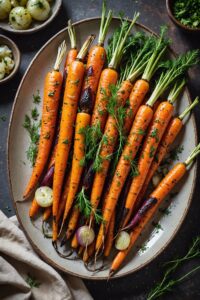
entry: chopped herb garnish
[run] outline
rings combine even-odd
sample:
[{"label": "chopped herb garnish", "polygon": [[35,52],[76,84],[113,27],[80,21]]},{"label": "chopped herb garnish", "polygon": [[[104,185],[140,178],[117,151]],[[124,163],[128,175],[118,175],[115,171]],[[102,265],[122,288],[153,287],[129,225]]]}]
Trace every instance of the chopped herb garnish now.
[{"label": "chopped herb garnish", "polygon": [[149,157],[152,158],[154,156],[155,152],[155,150],[156,150],[154,146],[151,146],[150,149]]},{"label": "chopped herb garnish", "polygon": [[37,94],[33,94],[33,102],[34,104],[38,104],[42,101],[41,100],[40,94],[38,89]]},{"label": "chopped herb garnish", "polygon": [[38,119],[39,115],[37,108],[35,107],[36,108],[32,109],[31,113],[31,117],[34,118],[32,119],[36,121]]},{"label": "chopped herb garnish", "polygon": [[78,86],[80,81],[79,79],[75,80],[71,80],[70,82],[75,85]]},{"label": "chopped herb garnish", "polygon": [[35,278],[28,273],[28,275],[26,279],[27,284],[32,288],[35,288],[33,287],[38,288],[40,288],[38,287],[42,284],[40,282],[35,279],[37,278]]},{"label": "chopped herb garnish", "polygon": [[173,3],[173,11],[175,18],[179,21],[184,25],[193,28],[199,28],[200,26],[200,1],[198,0],[175,0]]},{"label": "chopped herb garnish", "polygon": [[67,139],[63,141],[63,145],[64,144],[68,145],[69,144],[69,140]]},{"label": "chopped herb garnish", "polygon": [[156,128],[154,128],[150,134],[151,137],[155,138],[156,142],[160,141],[159,140],[158,133],[158,129]]},{"label": "chopped herb garnish", "polygon": [[55,95],[55,91],[50,91],[48,94],[49,97],[53,97]]}]

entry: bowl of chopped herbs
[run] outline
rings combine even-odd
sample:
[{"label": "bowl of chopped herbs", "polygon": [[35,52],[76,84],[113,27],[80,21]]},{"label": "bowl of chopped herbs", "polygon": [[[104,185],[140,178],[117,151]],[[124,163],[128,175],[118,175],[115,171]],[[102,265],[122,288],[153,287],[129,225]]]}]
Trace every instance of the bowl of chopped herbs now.
[{"label": "bowl of chopped herbs", "polygon": [[168,14],[172,21],[178,26],[183,29],[187,31],[200,32],[200,0],[166,0],[166,3]]}]

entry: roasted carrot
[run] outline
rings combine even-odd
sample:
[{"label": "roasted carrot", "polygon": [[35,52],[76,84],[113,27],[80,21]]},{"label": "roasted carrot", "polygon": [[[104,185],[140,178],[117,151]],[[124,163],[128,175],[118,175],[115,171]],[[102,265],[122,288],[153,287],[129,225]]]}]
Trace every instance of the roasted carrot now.
[{"label": "roasted carrot", "polygon": [[106,237],[104,252],[104,256],[107,257],[109,256],[112,248],[114,238],[114,234],[115,220],[115,210],[113,214],[114,215],[112,215],[108,230],[108,233]]},{"label": "roasted carrot", "polygon": [[74,27],[71,22],[71,20],[69,20],[68,23],[68,32],[70,40],[70,45],[71,47],[67,54],[66,60],[65,61],[65,65],[64,69],[66,74],[65,73],[65,78],[66,78],[69,71],[69,67],[71,63],[75,60],[78,54],[76,38],[76,35]]},{"label": "roasted carrot", "polygon": [[148,186],[153,176],[166,155],[169,151],[169,149],[172,144],[181,130],[183,126],[183,120],[188,114],[199,102],[197,97],[193,102],[192,104],[188,106],[180,116],[176,117],[173,118],[170,122],[163,137],[159,146],[156,153],[155,158],[152,163],[145,180],[144,184],[137,200],[137,202],[140,202],[144,196]]},{"label": "roasted carrot", "polygon": [[104,1],[103,0],[102,9],[102,14],[101,18],[99,35],[98,39],[98,43],[92,47],[91,48],[88,55],[86,67],[86,73],[83,85],[82,92],[83,98],[86,90],[89,95],[90,95],[92,103],[92,108],[93,108],[97,90],[100,76],[106,60],[106,51],[104,47],[104,43],[112,17],[112,12],[113,11],[109,10],[106,18],[106,6]]},{"label": "roasted carrot", "polygon": [[[145,97],[149,91],[150,85],[150,81],[158,67],[158,64],[161,58],[165,52],[169,43],[169,40],[165,38],[166,28],[167,27],[161,27],[161,31],[159,39],[153,38],[149,41],[154,43],[154,50],[149,58],[148,56],[147,58],[148,62],[146,65],[145,69],[141,78],[136,81],[134,85],[131,93],[129,99],[129,104],[126,110],[125,118],[124,123],[124,130],[125,134],[128,134],[130,130],[135,116],[140,106],[145,98]],[[140,56],[140,60],[142,59]],[[132,76],[134,76],[134,72],[133,74]],[[129,77],[131,80],[131,76]]]},{"label": "roasted carrot", "polygon": [[[183,75],[186,70],[191,66],[198,62],[198,51],[194,50],[185,54],[181,56],[176,60],[171,63],[168,70],[162,73],[154,90],[146,105],[142,105],[139,109],[132,126],[128,139],[121,156],[116,169],[107,198],[105,209],[103,214],[103,218],[104,222],[101,224],[96,244],[96,251],[98,252],[102,245],[105,236],[107,232],[111,216],[114,210],[118,200],[119,196],[129,172],[131,167],[131,163],[135,157],[142,140],[142,138],[153,116],[153,106],[156,101],[160,96],[173,81],[179,76]],[[170,103],[168,107],[170,112]]]},{"label": "roasted carrot", "polygon": [[73,249],[77,249],[79,245],[78,240],[76,234],[76,232],[73,237],[71,242],[71,246]]},{"label": "roasted carrot", "polygon": [[72,168],[71,177],[70,181],[68,194],[65,207],[62,225],[63,225],[66,219],[75,199],[76,194],[78,190],[79,185],[83,169],[83,164],[81,163],[84,157],[85,153],[84,140],[84,136],[81,130],[85,129],[89,124],[90,122],[90,114],[85,111],[82,111],[77,114],[75,129],[74,147],[73,152]]},{"label": "roasted carrot", "polygon": [[195,158],[200,152],[200,143],[192,152],[184,163],[177,163],[169,172],[163,179],[145,202],[143,205],[148,201],[153,200],[154,204],[150,206],[148,210],[142,216],[139,216],[139,221],[134,223],[135,225],[132,230],[131,236],[131,240],[128,248],[123,251],[119,251],[114,259],[109,273],[109,277],[113,275],[119,268],[123,262],[134,245],[136,241],[146,226],[152,218],[160,205],[164,199],[185,174],[188,166],[192,163]]},{"label": "roasted carrot", "polygon": [[114,210],[121,191],[123,186],[130,171],[131,167],[131,161],[133,161],[136,155],[142,140],[145,132],[150,122],[153,115],[152,109],[148,106],[143,105],[139,109],[135,119],[127,141],[115,171],[109,192],[106,198],[105,211],[104,209],[103,218],[104,222],[105,223],[101,224],[96,244],[96,249],[98,252],[102,245],[104,235],[108,232],[107,231],[111,216]]},{"label": "roasted carrot", "polygon": [[67,228],[66,235],[67,240],[71,238],[71,236],[74,232],[76,229],[80,215],[80,209],[75,206],[72,211],[69,221]]},{"label": "roasted carrot", "polygon": [[40,136],[38,148],[38,152],[32,174],[24,193],[23,197],[26,199],[34,189],[43,172],[49,157],[49,155],[54,137],[56,123],[59,104],[60,92],[61,92],[62,78],[61,72],[59,70],[63,57],[66,51],[66,45],[64,41],[59,47],[57,56],[56,61],[54,67],[52,71],[47,73],[45,80],[44,87],[43,105],[42,114],[42,119]]},{"label": "roasted carrot", "polygon": [[[109,115],[105,127],[103,136],[99,145],[96,156],[94,162],[94,167],[95,171],[96,171],[92,188],[90,200],[94,210],[96,209],[100,201],[106,178],[109,169],[111,158],[116,147],[116,145],[119,135],[119,141],[117,153],[116,158],[121,151],[123,146],[123,138],[124,140],[123,131],[123,115],[125,110],[123,108],[127,101],[130,95],[133,86],[132,81],[133,83],[136,79],[142,72],[147,64],[148,60],[152,53],[154,44],[154,39],[151,37],[146,39],[145,43],[140,45],[141,49],[138,50],[136,57],[132,57],[128,60],[126,69],[123,75],[121,84],[119,89],[115,88],[112,94],[108,104],[107,108]],[[123,80],[126,75],[127,79]],[[135,37],[136,41],[139,38]]]},{"label": "roasted carrot", "polygon": [[55,167],[53,185],[53,241],[57,240],[58,229],[57,222],[59,202],[61,194],[65,172],[67,164],[69,153],[73,132],[73,128],[76,116],[77,109],[78,103],[79,98],[85,70],[83,60],[92,41],[95,37],[92,35],[88,37],[88,38],[81,49],[75,61],[73,61],[70,65],[65,89],[61,119],[59,136],[57,149],[56,154],[55,163]]},{"label": "roasted carrot", "polygon": [[52,206],[48,207],[47,207],[44,212],[43,215],[43,221],[47,221],[51,215],[52,213]]},{"label": "roasted carrot", "polygon": [[125,43],[130,32],[132,28],[139,16],[139,15],[140,14],[136,13],[130,25],[125,21],[122,22],[120,34],[116,49],[114,50],[112,58],[109,64],[108,63],[108,68],[104,69],[102,73],[101,74],[98,87],[96,99],[91,121],[91,125],[94,126],[98,123],[99,123],[102,131],[103,131],[106,121],[107,117],[107,112],[106,107],[107,109],[108,98],[110,95],[110,86],[116,84],[118,79],[118,72],[116,71],[120,62],[124,48]]}]

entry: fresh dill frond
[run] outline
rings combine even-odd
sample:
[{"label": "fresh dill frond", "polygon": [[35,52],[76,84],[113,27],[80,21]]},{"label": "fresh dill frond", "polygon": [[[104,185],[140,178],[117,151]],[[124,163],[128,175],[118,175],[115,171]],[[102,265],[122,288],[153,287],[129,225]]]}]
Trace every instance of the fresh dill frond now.
[{"label": "fresh dill frond", "polygon": [[97,224],[103,222],[103,219],[100,208],[95,210],[92,206],[92,205],[85,192],[84,186],[78,194],[76,198],[76,207],[78,207],[80,211],[84,216],[84,217],[89,218],[91,215],[92,213],[94,216],[94,218]]}]

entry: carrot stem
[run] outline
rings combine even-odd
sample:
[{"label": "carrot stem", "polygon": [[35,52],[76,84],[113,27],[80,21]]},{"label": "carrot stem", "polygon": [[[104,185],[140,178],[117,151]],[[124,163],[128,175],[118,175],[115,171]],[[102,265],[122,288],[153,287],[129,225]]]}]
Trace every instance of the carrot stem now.
[{"label": "carrot stem", "polygon": [[167,28],[166,26],[162,27],[161,28],[161,32],[160,37],[157,41],[156,46],[155,44],[155,49],[152,54],[145,69],[143,74],[142,79],[148,81],[148,83],[157,69],[158,65],[158,63],[160,60],[160,59],[166,50],[169,43],[169,40],[164,38]]},{"label": "carrot stem", "polygon": [[191,105],[190,105],[179,115],[179,119],[182,120],[183,120],[188,113],[199,103],[199,97],[196,97],[194,101],[193,101]]},{"label": "carrot stem", "polygon": [[161,73],[161,75],[156,86],[147,103],[151,108],[155,102],[163,93],[172,82],[177,78],[184,75],[187,70],[192,66],[198,63],[199,61],[199,57],[198,59],[199,54],[199,50],[191,50],[193,51],[189,51],[185,54],[181,55],[176,59],[172,61],[166,63],[167,71]]},{"label": "carrot stem", "polygon": [[140,14],[139,13],[135,13],[132,21],[128,28],[127,27],[127,21],[123,21],[122,23],[121,30],[117,45],[114,52],[111,60],[108,66],[108,68],[115,69],[117,69],[118,65],[123,53],[124,45],[131,30],[134,25]]},{"label": "carrot stem", "polygon": [[168,100],[172,105],[175,102],[181,92],[183,87],[186,84],[186,80],[184,79],[182,79],[180,83],[180,81],[176,82],[173,88],[170,92],[168,96]]},{"label": "carrot stem", "polygon": [[103,45],[105,40],[105,36],[106,37],[109,26],[112,19],[112,12],[110,9],[108,12],[107,19],[106,16],[106,6],[105,1],[103,1],[102,8],[102,13],[100,27],[98,42],[99,45]]},{"label": "carrot stem", "polygon": [[73,28],[72,24],[70,19],[68,22],[68,32],[70,39],[71,49],[76,49],[77,47],[76,35],[74,27]]},{"label": "carrot stem", "polygon": [[66,43],[67,42],[63,41],[60,46],[59,46],[57,55],[56,60],[54,65],[54,69],[55,71],[59,71],[60,65],[63,59],[66,52]]},{"label": "carrot stem", "polygon": [[185,165],[187,166],[191,164],[196,157],[200,152],[200,142],[191,153],[187,159],[186,158]]},{"label": "carrot stem", "polygon": [[88,49],[90,45],[93,41],[95,39],[95,35],[93,34],[91,34],[87,39],[83,45],[81,49],[78,54],[76,59],[79,60],[83,60],[85,57],[87,53]]}]

